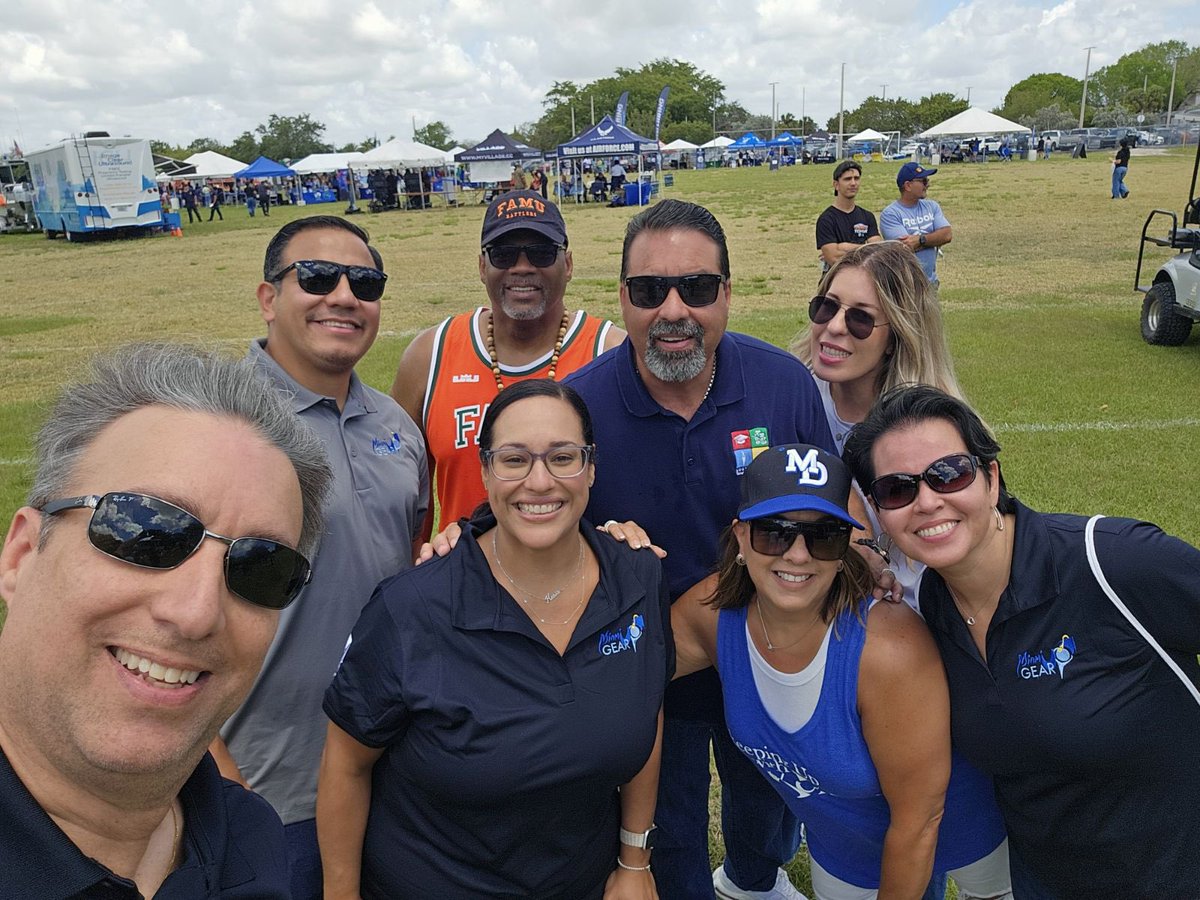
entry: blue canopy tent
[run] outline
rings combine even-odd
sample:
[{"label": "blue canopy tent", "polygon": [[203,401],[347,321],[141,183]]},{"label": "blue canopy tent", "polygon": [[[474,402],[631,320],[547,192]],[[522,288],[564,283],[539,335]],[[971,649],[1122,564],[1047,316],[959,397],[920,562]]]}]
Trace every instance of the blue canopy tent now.
[{"label": "blue canopy tent", "polygon": [[233,177],[237,179],[257,179],[294,176],[296,174],[294,170],[264,156],[260,156],[245,168],[234,173]]},{"label": "blue canopy tent", "polygon": [[[557,146],[556,155],[559,161],[581,159],[588,157],[613,157],[637,155],[640,185],[643,156],[658,154],[659,146],[657,140],[639,135],[623,125],[618,124],[611,116],[605,115],[603,119],[573,139]],[[649,191],[635,186],[639,205],[649,202]]]},{"label": "blue canopy tent", "polygon": [[797,137],[786,131],[776,137],[766,142],[767,147],[785,147],[796,148],[802,146],[804,142],[802,138]]},{"label": "blue canopy tent", "polygon": [[749,149],[761,149],[767,145],[764,141],[752,132],[748,132],[736,140],[726,148],[726,151],[733,151]]}]

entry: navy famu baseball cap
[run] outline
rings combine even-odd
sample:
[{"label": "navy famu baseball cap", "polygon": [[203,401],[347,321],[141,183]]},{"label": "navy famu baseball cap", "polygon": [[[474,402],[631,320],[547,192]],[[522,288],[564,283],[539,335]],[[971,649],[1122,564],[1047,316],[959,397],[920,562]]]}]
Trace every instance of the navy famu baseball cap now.
[{"label": "navy famu baseball cap", "polygon": [[935,168],[926,168],[915,162],[908,162],[901,167],[897,176],[897,184],[901,189],[906,182],[928,177],[934,175],[938,170]]},{"label": "navy famu baseball cap", "polygon": [[838,457],[815,446],[804,444],[786,444],[768,448],[757,456],[746,469],[741,479],[741,503],[737,516],[742,521],[778,515],[785,512],[810,510],[827,514],[862,530],[862,525],[850,515],[847,508],[851,487],[851,477],[847,468]]},{"label": "navy famu baseball cap", "polygon": [[539,191],[527,190],[515,190],[503,194],[492,201],[487,210],[482,228],[481,245],[485,247],[511,231],[528,230],[539,234],[564,248],[567,244],[566,226],[557,205],[542,197]]}]

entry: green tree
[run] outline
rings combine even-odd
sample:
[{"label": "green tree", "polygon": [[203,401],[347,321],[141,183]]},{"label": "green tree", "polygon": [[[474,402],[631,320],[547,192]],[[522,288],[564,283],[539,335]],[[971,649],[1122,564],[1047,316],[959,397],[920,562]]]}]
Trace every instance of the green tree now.
[{"label": "green tree", "polygon": [[697,145],[709,142],[714,136],[710,121],[697,122],[689,121],[683,121],[664,126],[661,139],[665,144],[681,138]]},{"label": "green tree", "polygon": [[797,136],[807,135],[818,129],[818,124],[810,117],[805,115],[802,120],[790,112],[781,114],[777,122],[777,129],[784,131],[788,131]]},{"label": "green tree", "polygon": [[261,152],[259,143],[251,132],[245,131],[227,147],[227,155],[233,158],[247,163],[251,162],[259,156]]},{"label": "green tree", "polygon": [[181,160],[190,155],[192,151],[180,146],[176,146],[160,140],[151,139],[150,142],[152,153],[157,155],[170,157]]},{"label": "green tree", "polygon": [[449,150],[455,144],[450,128],[443,122],[435,119],[423,127],[415,130],[413,136],[414,141],[443,150]]},{"label": "green tree", "polygon": [[325,128],[324,124],[312,119],[306,112],[295,116],[281,116],[273,113],[266,124],[257,125],[256,134],[260,136],[259,150],[261,154],[278,161],[299,159],[312,153],[331,152],[332,147],[321,139]]},{"label": "green tree", "polygon": [[[1177,100],[1200,88],[1200,47],[1190,47],[1184,41],[1174,40],[1155,44],[1150,44],[1119,58],[1115,63],[1097,70],[1089,87],[1089,99],[1094,101],[1097,107],[1124,106],[1143,113],[1155,113],[1164,111],[1170,85],[1173,59],[1178,59],[1175,96]],[[1149,106],[1150,100],[1162,105]]]},{"label": "green tree", "polygon": [[1054,129],[1070,129],[1074,127],[1077,121],[1077,112],[1073,112],[1059,105],[1055,104],[1041,108],[1031,115],[1018,117],[1016,121],[1039,132]]},{"label": "green tree", "polygon": [[912,133],[919,133],[969,108],[965,99],[961,99],[948,92],[933,94],[923,97],[914,104],[914,119],[912,127]]},{"label": "green tree", "polygon": [[[897,131],[906,136],[913,131],[916,118],[913,103],[899,98],[888,100],[873,96],[867,98],[858,108],[847,113],[845,123],[847,133],[852,134],[869,128],[882,132]],[[837,129],[836,116],[831,127]]]},{"label": "green tree", "polygon": [[995,113],[1012,120],[1021,122],[1036,115],[1039,110],[1054,107],[1078,110],[1083,88],[1082,81],[1059,73],[1044,73],[1029,76],[1011,87],[1006,95],[1003,104]]}]

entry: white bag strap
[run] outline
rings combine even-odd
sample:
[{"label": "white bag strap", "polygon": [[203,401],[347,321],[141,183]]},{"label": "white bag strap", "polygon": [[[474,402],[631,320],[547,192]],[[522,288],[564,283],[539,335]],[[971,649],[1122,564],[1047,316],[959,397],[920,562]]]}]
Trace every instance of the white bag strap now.
[{"label": "white bag strap", "polygon": [[1104,515],[1094,515],[1087,523],[1085,530],[1085,542],[1087,558],[1095,579],[1118,610],[1157,653],[1185,686],[1199,705],[1200,703],[1200,691],[1121,600],[1109,583],[1104,575],[1099,562],[1094,543],[1094,530],[1097,522]]}]

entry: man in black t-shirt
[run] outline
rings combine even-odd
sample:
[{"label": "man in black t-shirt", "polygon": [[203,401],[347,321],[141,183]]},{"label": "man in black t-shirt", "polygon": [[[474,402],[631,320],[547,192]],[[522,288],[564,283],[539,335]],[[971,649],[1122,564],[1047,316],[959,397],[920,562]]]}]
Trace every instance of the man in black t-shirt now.
[{"label": "man in black t-shirt", "polygon": [[854,246],[881,240],[875,216],[871,212],[856,205],[855,199],[859,190],[862,172],[860,164],[852,160],[844,160],[835,168],[833,179],[835,201],[819,217],[816,224],[816,242],[822,261],[822,272],[826,271]]}]

